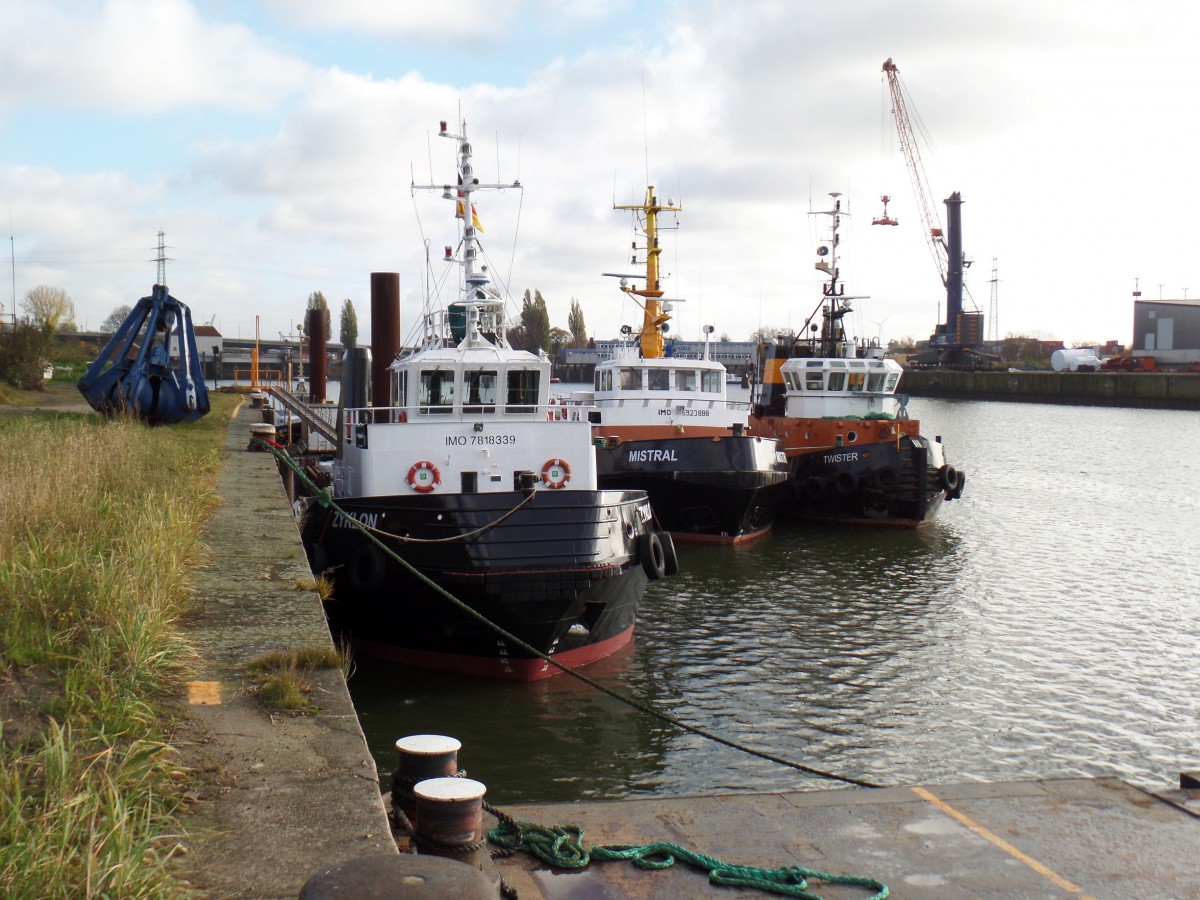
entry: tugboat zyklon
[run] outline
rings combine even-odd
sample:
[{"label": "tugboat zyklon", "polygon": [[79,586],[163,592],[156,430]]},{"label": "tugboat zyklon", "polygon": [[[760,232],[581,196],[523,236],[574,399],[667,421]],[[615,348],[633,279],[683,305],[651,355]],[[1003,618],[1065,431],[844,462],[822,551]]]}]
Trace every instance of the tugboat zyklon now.
[{"label": "tugboat zyklon", "polygon": [[458,184],[414,186],[414,190],[435,190],[451,201],[462,227],[458,249],[446,246],[445,263],[458,268],[459,299],[444,309],[426,309],[420,346],[390,365],[391,396],[340,413],[338,456],[329,464],[332,496],[340,512],[311,497],[303,514],[302,535],[314,571],[330,573],[336,585],[326,609],[333,631],[347,635],[356,650],[410,665],[516,680],[534,680],[561,671],[538,654],[573,668],[613,654],[630,640],[646,585],[678,569],[670,535],[660,529],[644,490],[599,490],[591,424],[583,408],[566,411],[549,403],[550,363],[546,358],[508,346],[503,301],[493,288],[481,259],[474,196],[477,191],[520,189],[520,184],[481,184],[474,175],[465,124],[456,136],[442,123],[441,135],[458,142]]}]

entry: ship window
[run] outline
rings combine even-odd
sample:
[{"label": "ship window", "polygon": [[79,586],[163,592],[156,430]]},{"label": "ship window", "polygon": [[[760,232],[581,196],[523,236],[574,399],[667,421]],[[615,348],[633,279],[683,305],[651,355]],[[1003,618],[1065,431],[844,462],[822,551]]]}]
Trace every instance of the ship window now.
[{"label": "ship window", "polygon": [[892,393],[895,389],[900,375],[896,373],[888,374],[885,390],[885,392]]},{"label": "ship window", "polygon": [[675,376],[676,380],[676,388],[680,391],[696,391],[698,384],[698,373],[694,370],[676,370]]},{"label": "ship window", "polygon": [[805,372],[807,390],[812,391],[822,391],[824,384],[824,374],[823,370],[809,370]]},{"label": "ship window", "polygon": [[862,392],[865,381],[865,373],[857,371],[849,372],[848,386],[850,391],[857,392]]},{"label": "ship window", "polygon": [[622,368],[620,371],[620,390],[641,390],[643,386],[642,381],[642,370],[635,368]]},{"label": "ship window", "polygon": [[512,370],[507,373],[507,390],[505,411],[511,413],[534,412],[538,403],[540,380],[540,372],[536,370]]},{"label": "ship window", "polygon": [[393,386],[393,405],[403,407],[407,407],[407,380],[408,370],[403,370],[395,375]]},{"label": "ship window", "polygon": [[659,391],[669,390],[670,369],[652,368],[647,371],[649,385],[648,386],[650,390]]},{"label": "ship window", "polygon": [[706,370],[702,372],[702,391],[706,393],[719,393],[723,390],[724,383],[722,374],[718,371]]},{"label": "ship window", "polygon": [[884,373],[873,372],[868,375],[866,391],[876,393],[882,390],[885,378]]},{"label": "ship window", "polygon": [[420,396],[420,413],[425,414],[443,414],[452,412],[454,400],[454,372],[441,370],[421,371]]},{"label": "ship window", "polygon": [[494,413],[496,409],[498,380],[496,370],[464,371],[464,413]]},{"label": "ship window", "polygon": [[829,372],[828,383],[828,391],[841,391],[845,389],[845,379],[846,373],[839,371]]}]

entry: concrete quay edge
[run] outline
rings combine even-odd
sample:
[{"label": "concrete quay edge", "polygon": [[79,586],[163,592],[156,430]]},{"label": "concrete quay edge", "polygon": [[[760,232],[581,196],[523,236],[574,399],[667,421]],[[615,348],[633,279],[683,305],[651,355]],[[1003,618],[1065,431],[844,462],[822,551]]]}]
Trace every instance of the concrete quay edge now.
[{"label": "concrete quay edge", "polygon": [[185,852],[172,861],[173,872],[201,897],[222,900],[296,898],[310,877],[327,866],[364,856],[397,854],[374,763],[340,669],[306,675],[318,713],[296,716],[271,712],[254,697],[254,683],[242,673],[246,664],[269,651],[333,645],[317,592],[299,587],[312,579],[294,519],[271,454],[248,451],[251,424],[261,424],[261,412],[247,403],[240,406],[230,421],[223,449],[227,457],[217,485],[222,504],[206,525],[207,562],[193,576],[198,610],[184,621],[183,630],[198,652],[188,701],[176,741],[188,765],[201,769],[203,783],[182,818]]}]

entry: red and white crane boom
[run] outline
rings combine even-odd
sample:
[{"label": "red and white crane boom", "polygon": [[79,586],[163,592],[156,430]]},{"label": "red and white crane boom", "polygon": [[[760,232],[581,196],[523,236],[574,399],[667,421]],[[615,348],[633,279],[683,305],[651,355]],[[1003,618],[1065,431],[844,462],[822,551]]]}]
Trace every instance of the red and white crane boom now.
[{"label": "red and white crane boom", "polygon": [[942,227],[937,212],[937,205],[930,191],[905,98],[906,91],[900,79],[898,69],[889,57],[884,63],[882,69],[887,79],[893,112],[901,149],[910,173],[915,196],[927,234],[931,251],[943,284],[946,280],[948,267],[947,254]]}]

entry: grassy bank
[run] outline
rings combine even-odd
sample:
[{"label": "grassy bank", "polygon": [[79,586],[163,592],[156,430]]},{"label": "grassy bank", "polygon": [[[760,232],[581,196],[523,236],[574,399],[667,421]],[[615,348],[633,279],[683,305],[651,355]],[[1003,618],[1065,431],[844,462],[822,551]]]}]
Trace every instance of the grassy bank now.
[{"label": "grassy bank", "polygon": [[201,530],[216,501],[214,488],[221,461],[220,448],[236,397],[217,394],[210,414],[194,424],[159,428],[75,413],[27,413],[0,417],[0,896],[16,898],[87,897],[165,897],[179,894],[163,867],[178,842],[173,818],[185,789],[169,739],[168,701],[179,695],[190,657],[174,626],[188,607],[187,573],[202,558]]}]

